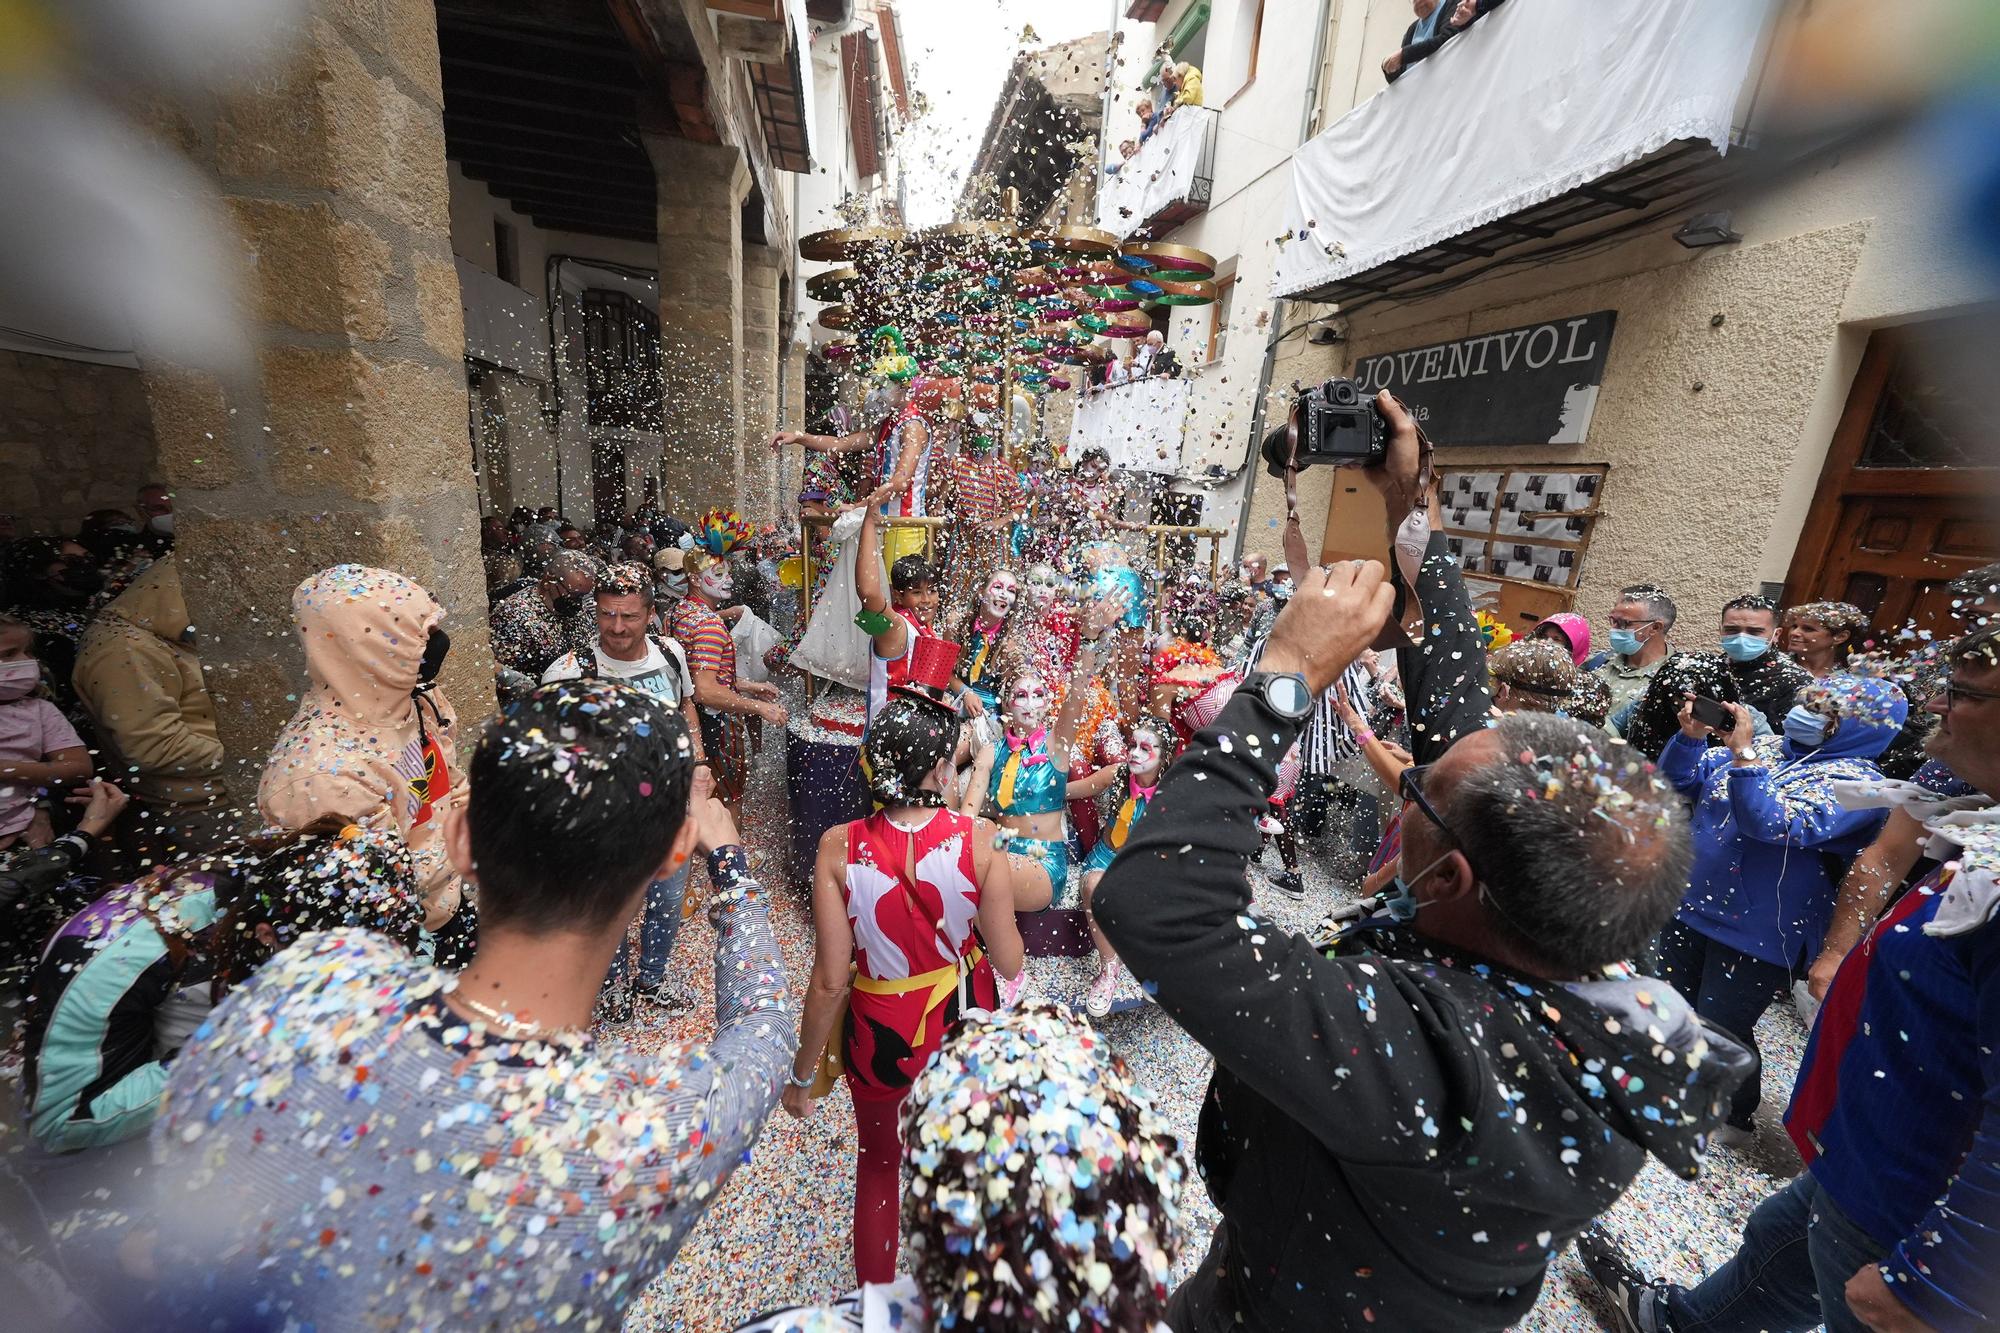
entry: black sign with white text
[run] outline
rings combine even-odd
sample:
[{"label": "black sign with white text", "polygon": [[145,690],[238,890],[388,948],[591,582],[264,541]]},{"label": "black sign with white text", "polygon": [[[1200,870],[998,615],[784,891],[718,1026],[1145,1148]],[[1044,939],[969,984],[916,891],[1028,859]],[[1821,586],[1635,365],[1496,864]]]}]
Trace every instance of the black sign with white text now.
[{"label": "black sign with white text", "polygon": [[1585,442],[1607,358],[1617,312],[1609,310],[1463,338],[1456,341],[1360,358],[1351,376],[1368,395],[1387,387],[1413,409],[1429,437],[1438,445],[1511,445],[1578,444]]}]

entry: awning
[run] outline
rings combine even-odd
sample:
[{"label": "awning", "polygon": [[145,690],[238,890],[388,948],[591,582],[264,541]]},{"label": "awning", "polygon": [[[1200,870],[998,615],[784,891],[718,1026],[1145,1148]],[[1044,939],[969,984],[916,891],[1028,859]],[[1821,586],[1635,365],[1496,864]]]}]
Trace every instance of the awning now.
[{"label": "awning", "polygon": [[[1214,127],[1220,112],[1202,106],[1183,106],[1131,157],[1117,164],[1117,172],[1103,175],[1098,189],[1098,226],[1123,240],[1160,215],[1185,204],[1198,211],[1208,203],[1213,174]],[[1117,145],[1108,145],[1115,157]]]},{"label": "awning", "polygon": [[1663,0],[1608,7],[1600,0],[1518,0],[1492,12],[1296,152],[1286,229],[1272,286],[1275,296],[1297,296],[1414,253],[1600,180],[1679,140],[1707,141],[1719,153],[1727,151],[1737,106],[1772,0]]}]

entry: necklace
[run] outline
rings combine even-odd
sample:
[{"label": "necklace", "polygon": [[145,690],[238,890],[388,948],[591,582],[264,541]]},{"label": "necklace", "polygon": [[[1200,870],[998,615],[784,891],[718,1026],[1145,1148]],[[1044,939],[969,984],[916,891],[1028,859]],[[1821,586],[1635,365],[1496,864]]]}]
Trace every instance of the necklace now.
[{"label": "necklace", "polygon": [[583,1036],[581,1030],[568,1026],[546,1027],[522,1021],[511,1014],[488,1005],[456,989],[447,993],[465,1007],[482,1017],[516,1032],[532,1036]]}]

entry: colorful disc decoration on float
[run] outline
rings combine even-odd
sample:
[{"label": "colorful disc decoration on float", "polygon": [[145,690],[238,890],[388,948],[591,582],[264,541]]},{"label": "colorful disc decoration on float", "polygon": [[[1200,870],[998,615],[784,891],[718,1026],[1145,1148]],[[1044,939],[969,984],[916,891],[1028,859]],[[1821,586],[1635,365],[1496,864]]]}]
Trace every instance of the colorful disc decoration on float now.
[{"label": "colorful disc decoration on float", "polygon": [[1216,288],[1214,282],[1207,280],[1185,282],[1163,281],[1158,284],[1161,293],[1152,299],[1152,304],[1159,306],[1187,307],[1211,304],[1216,298]]},{"label": "colorful disc decoration on float", "polygon": [[853,267],[842,267],[815,274],[807,278],[805,285],[806,294],[812,299],[825,302],[835,302],[844,301],[849,293],[859,281],[860,274]]},{"label": "colorful disc decoration on float", "polygon": [[1215,272],[1215,262],[1212,256],[1195,248],[1167,242],[1146,242],[1127,246],[1122,257],[1128,262],[1138,260],[1148,264],[1159,280],[1188,281],[1212,278]]}]

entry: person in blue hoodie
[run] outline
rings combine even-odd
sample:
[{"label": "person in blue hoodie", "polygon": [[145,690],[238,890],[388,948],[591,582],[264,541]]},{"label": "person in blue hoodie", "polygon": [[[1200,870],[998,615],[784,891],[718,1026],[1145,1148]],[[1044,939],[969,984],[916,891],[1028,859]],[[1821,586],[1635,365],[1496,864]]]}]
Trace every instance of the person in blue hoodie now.
[{"label": "person in blue hoodie", "polygon": [[[1880,780],[1875,760],[1893,741],[1907,716],[1908,701],[1889,680],[1834,674],[1807,686],[1784,718],[1783,737],[1755,737],[1751,709],[1729,702],[1735,725],[1725,733],[1696,722],[1687,703],[1680,710],[1680,728],[1658,756],[1659,769],[1682,794],[1693,799],[1694,864],[1687,896],[1659,941],[1660,975],[1694,1003],[1697,1014],[1753,1047],[1755,1026],[1770,1004],[1815,958],[1828,926],[1846,862],[1870,844],[1883,825],[1884,810],[1843,810],[1832,791],[1834,782]],[[1760,1079],[1755,1074],[1738,1087],[1718,1141],[1739,1146],[1753,1140]],[[1725,745],[1709,748],[1709,735],[1720,735]]]}]

